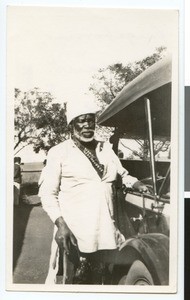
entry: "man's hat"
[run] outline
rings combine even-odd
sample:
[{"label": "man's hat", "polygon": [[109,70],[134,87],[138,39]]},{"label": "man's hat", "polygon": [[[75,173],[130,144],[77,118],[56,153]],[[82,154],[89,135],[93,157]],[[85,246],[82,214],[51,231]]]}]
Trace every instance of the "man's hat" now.
[{"label": "man's hat", "polygon": [[83,100],[79,100],[75,102],[69,102],[67,105],[67,123],[69,124],[72,120],[81,115],[86,114],[94,114],[99,110],[97,106],[90,98],[86,98],[86,95],[85,97],[81,99]]}]

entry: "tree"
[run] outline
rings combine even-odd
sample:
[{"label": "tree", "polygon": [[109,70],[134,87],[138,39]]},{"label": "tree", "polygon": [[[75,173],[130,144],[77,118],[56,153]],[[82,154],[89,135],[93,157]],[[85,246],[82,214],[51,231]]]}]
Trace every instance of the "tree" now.
[{"label": "tree", "polygon": [[151,55],[141,60],[130,63],[124,66],[122,63],[117,63],[109,66],[105,68],[99,69],[97,73],[93,77],[93,82],[90,86],[89,89],[95,96],[99,105],[100,105],[102,109],[112,102],[112,101],[116,96],[123,88],[126,85],[139,75],[145,70],[163,57],[166,51],[166,47],[160,47],[156,48],[155,52]]},{"label": "tree", "polygon": [[[143,160],[145,160],[149,159],[150,154],[149,151],[149,144],[148,140],[137,140],[136,138],[135,143],[136,141],[137,145],[136,149],[132,149],[132,147],[129,147],[129,145],[128,141],[120,140],[121,145],[125,148],[131,151],[131,154],[126,158],[131,159],[135,159],[135,157],[137,157]],[[168,153],[167,158],[169,158],[170,141],[169,141],[166,139],[161,139],[163,140],[155,141],[154,142],[154,156],[158,158],[160,157],[160,151],[162,152],[166,152]]]},{"label": "tree", "polygon": [[15,116],[15,134],[14,138],[15,140],[15,144],[14,149],[16,153],[15,154],[28,145],[32,144],[35,152],[37,153],[41,150],[47,151],[53,146],[62,141],[66,139],[68,134],[67,127],[65,112],[66,112],[66,102],[62,105],[59,103],[55,103],[52,95],[48,92],[43,92],[38,89],[40,88],[35,88],[26,92],[23,92],[17,88],[15,90],[15,104],[14,108]]},{"label": "tree", "polygon": [[[104,68],[98,70],[98,73],[93,76],[93,82],[88,89],[94,94],[101,109],[101,111],[112,102],[112,101],[117,95],[125,86],[139,75],[145,70],[159,60],[165,55],[166,51],[166,47],[158,47],[152,55],[145,57],[144,59],[123,65],[122,63],[117,63]],[[141,140],[135,139],[139,147],[139,151],[130,149],[132,152],[132,156],[136,156],[142,159],[146,160],[148,156],[148,140]],[[163,152],[168,151],[170,145],[169,141],[157,141],[154,145],[154,149],[155,157],[161,151]],[[107,136],[109,137],[113,131],[113,129],[106,129]],[[99,129],[100,135],[103,131],[100,125]]]}]

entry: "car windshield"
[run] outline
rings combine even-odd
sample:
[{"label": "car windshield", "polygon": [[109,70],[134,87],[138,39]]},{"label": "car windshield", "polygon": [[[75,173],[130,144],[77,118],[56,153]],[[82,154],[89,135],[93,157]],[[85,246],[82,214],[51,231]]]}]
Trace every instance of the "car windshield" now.
[{"label": "car windshield", "polygon": [[[136,139],[128,139],[123,137],[119,139],[117,152],[123,166],[128,170],[131,175],[136,177],[143,182],[149,187],[150,194],[153,194],[153,186],[151,173],[150,162],[150,157],[149,144],[148,140]],[[170,167],[170,141],[166,140],[158,140],[154,142],[155,160],[156,180],[158,195],[159,193],[160,197],[169,198],[169,182],[168,178],[169,176],[168,171]],[[165,196],[167,193],[167,197]]]}]

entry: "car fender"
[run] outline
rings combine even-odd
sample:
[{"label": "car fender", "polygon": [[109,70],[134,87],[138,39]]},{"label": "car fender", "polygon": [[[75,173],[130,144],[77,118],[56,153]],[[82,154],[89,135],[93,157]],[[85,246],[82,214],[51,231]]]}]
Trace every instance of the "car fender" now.
[{"label": "car fender", "polygon": [[168,285],[169,283],[169,238],[162,234],[142,234],[128,239],[120,246],[117,258],[116,259],[116,265],[131,265],[137,258],[144,262],[153,277],[155,285]]}]

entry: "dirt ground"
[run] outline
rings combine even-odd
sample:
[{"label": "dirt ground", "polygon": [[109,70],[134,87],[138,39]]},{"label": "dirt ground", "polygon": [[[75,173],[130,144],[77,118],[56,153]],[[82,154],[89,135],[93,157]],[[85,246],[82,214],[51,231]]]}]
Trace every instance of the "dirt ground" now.
[{"label": "dirt ground", "polygon": [[13,283],[26,284],[43,284],[45,280],[47,274],[50,254],[50,250],[53,232],[53,225],[49,218],[42,208],[39,197],[33,195],[27,198],[27,202],[23,202],[18,206],[14,206],[14,227],[13,234],[14,232],[13,243]]}]

